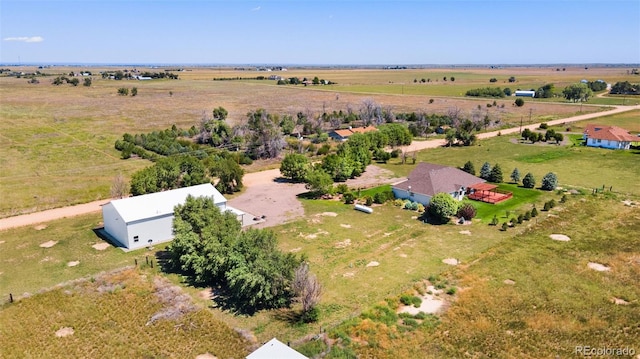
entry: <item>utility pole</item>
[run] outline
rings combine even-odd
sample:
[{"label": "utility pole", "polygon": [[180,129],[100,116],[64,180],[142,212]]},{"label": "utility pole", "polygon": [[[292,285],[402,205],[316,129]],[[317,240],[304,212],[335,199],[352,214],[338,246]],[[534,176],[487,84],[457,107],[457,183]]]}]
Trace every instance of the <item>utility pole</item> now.
[{"label": "utility pole", "polygon": [[523,116],[521,116],[520,127],[520,135],[522,135],[522,128]]}]

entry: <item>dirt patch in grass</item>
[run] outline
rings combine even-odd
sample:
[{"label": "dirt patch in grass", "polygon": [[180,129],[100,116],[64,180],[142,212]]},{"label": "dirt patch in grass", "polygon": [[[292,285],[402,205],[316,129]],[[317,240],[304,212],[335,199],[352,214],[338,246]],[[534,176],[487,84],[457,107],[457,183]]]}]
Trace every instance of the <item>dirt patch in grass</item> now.
[{"label": "dirt patch in grass", "polygon": [[57,244],[59,242],[50,240],[50,241],[45,242],[41,244],[40,243],[40,247],[45,248],[50,248]]},{"label": "dirt patch in grass", "polygon": [[56,337],[64,337],[69,336],[74,334],[74,329],[70,327],[63,327],[61,328],[55,332]]},{"label": "dirt patch in grass", "polygon": [[462,230],[464,231],[460,231],[459,233],[465,235],[471,235],[471,232],[468,230]]},{"label": "dirt patch in grass", "polygon": [[376,267],[380,265],[380,263],[376,261],[372,261],[370,262],[365,266],[368,267]]},{"label": "dirt patch in grass", "polygon": [[205,353],[196,356],[196,359],[216,359],[218,358],[214,355],[209,353]]},{"label": "dirt patch in grass", "polygon": [[505,284],[510,285],[515,285],[516,282],[510,279],[506,279],[502,282]]},{"label": "dirt patch in grass", "polygon": [[80,264],[80,261],[71,261],[67,263],[67,266],[70,267],[74,267]]},{"label": "dirt patch in grass", "polygon": [[324,212],[319,214],[322,216],[333,217],[337,217],[338,215],[337,213],[333,212]]},{"label": "dirt patch in grass", "polygon": [[95,249],[101,251],[105,250],[110,247],[110,244],[105,242],[100,242],[102,243],[97,243],[91,246]]},{"label": "dirt patch in grass", "polygon": [[550,238],[557,241],[563,241],[565,242],[570,241],[570,237],[567,236],[563,234],[552,234],[551,233]]},{"label": "dirt patch in grass", "polygon": [[598,271],[610,271],[610,267],[604,265],[599,263],[593,262],[589,262],[587,265],[589,268]]},{"label": "dirt patch in grass", "polygon": [[343,228],[348,228],[346,229],[353,227],[349,224],[341,224],[339,225]]},{"label": "dirt patch in grass", "polygon": [[628,305],[631,303],[621,298],[613,297],[612,296],[611,300],[613,304],[618,305]]},{"label": "dirt patch in grass", "polygon": [[350,246],[351,244],[351,239],[346,239],[343,241],[338,242],[335,244],[335,248],[345,248]]},{"label": "dirt patch in grass", "polygon": [[38,225],[33,228],[38,231],[39,231],[43,230],[47,228],[47,225],[43,224],[39,225]]}]

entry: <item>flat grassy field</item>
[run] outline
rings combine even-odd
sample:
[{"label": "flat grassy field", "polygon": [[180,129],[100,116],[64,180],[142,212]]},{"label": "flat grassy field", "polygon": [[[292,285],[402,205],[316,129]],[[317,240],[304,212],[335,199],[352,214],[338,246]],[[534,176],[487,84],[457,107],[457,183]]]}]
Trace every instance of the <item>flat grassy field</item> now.
[{"label": "flat grassy field", "polygon": [[129,269],[95,276],[88,280],[74,282],[53,290],[0,307],[0,337],[2,341],[0,348],[0,358],[54,358],[71,357],[78,358],[117,357],[140,358],[191,358],[208,353],[218,358],[234,358],[245,357],[249,352],[249,342],[224,323],[217,320],[203,307],[194,304],[190,297],[186,296],[152,270]]},{"label": "flat grassy field", "polygon": [[[553,119],[576,114],[580,111],[577,105],[531,101],[520,107],[512,106],[513,99],[499,99],[495,102],[502,107],[485,107],[494,99],[458,98],[459,93],[469,88],[488,85],[491,77],[504,81],[511,76],[518,78],[517,85],[533,86],[547,82],[570,83],[591,76],[611,81],[626,79],[632,81],[625,69],[589,69],[569,68],[564,72],[546,68],[472,69],[349,70],[321,69],[294,69],[279,75],[312,78],[316,76],[339,83],[333,86],[278,86],[270,80],[213,81],[214,77],[253,77],[272,73],[208,68],[196,68],[178,73],[180,80],[124,81],[107,80],[94,75],[91,87],[65,85],[55,86],[50,83],[55,76],[84,69],[56,67],[42,70],[50,76],[39,77],[40,84],[29,84],[26,78],[0,77],[0,199],[0,217],[4,217],[107,198],[113,178],[120,172],[126,177],[150,163],[146,161],[121,161],[112,144],[125,133],[141,133],[165,129],[174,124],[186,128],[199,124],[204,113],[210,114],[214,107],[222,106],[229,111],[229,122],[233,124],[243,121],[249,111],[262,108],[276,114],[319,113],[351,109],[357,112],[364,99],[370,99],[397,112],[423,111],[427,113],[444,113],[458,107],[466,117],[477,111],[503,123],[515,123],[521,118],[536,120]],[[138,89],[138,96],[119,96],[116,90],[121,87]],[[603,107],[583,106],[583,112],[600,112]],[[420,81],[424,76],[438,83],[414,84],[413,79]],[[94,74],[106,69],[92,68]],[[36,68],[20,68],[27,73]]]},{"label": "flat grassy field", "polygon": [[[347,352],[363,357],[390,358],[422,357],[427,358],[456,357],[534,358],[549,357],[572,357],[579,346],[638,349],[640,307],[637,303],[640,293],[637,281],[640,276],[640,238],[631,234],[640,232],[640,207],[636,205],[632,207],[622,204],[620,198],[588,195],[571,198],[569,202],[554,210],[554,216],[522,233],[501,242],[489,250],[472,259],[471,263],[447,270],[443,276],[458,287],[456,298],[442,316],[439,325],[420,325],[412,332],[399,335],[397,326],[384,324],[384,318],[360,319],[351,322],[342,332],[353,333],[353,339],[346,349],[336,351],[334,358],[345,357],[339,354]],[[571,239],[567,242],[551,240],[550,234],[564,234]],[[604,272],[589,268],[589,263],[597,269],[599,264],[605,267]]]}]

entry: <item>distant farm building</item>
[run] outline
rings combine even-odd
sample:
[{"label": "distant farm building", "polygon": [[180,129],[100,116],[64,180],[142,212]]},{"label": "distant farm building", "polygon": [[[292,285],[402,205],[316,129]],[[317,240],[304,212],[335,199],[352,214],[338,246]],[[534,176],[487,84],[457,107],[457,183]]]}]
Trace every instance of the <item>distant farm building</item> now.
[{"label": "distant farm building", "polygon": [[583,138],[586,142],[586,146],[593,147],[597,147],[611,149],[630,149],[631,143],[640,142],[640,137],[631,135],[628,130],[615,126],[606,126],[591,124],[589,124],[584,131]]},{"label": "distant farm building", "polygon": [[365,133],[378,130],[373,126],[368,126],[366,127],[359,127],[344,129],[333,130],[329,132],[329,136],[335,140],[340,141],[345,141],[352,135],[356,133]]},{"label": "distant farm building", "polygon": [[535,97],[535,91],[527,90],[518,90],[516,91],[515,92],[515,96],[520,97]]},{"label": "distant farm building", "polygon": [[212,185],[208,183],[189,187],[120,199],[111,201],[102,207],[104,231],[121,246],[130,250],[142,248],[155,244],[173,240],[173,229],[174,207],[185,203],[188,196],[210,198],[221,211],[229,211],[237,215],[239,220],[243,221],[244,213],[234,208],[227,206],[225,197]]}]

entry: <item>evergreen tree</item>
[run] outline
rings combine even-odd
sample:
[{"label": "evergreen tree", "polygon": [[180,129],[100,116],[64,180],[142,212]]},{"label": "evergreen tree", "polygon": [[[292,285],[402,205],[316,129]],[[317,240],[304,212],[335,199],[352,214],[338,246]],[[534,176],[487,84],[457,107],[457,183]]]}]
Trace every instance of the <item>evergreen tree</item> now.
[{"label": "evergreen tree", "polygon": [[485,162],[482,166],[480,172],[480,178],[487,180],[491,179],[490,178],[491,172],[491,165],[487,162]]},{"label": "evergreen tree", "polygon": [[476,172],[473,164],[471,161],[467,161],[464,165],[462,169],[464,171],[470,174],[475,175],[476,175]]},{"label": "evergreen tree", "polygon": [[489,181],[496,183],[500,183],[503,182],[503,174],[501,168],[499,164],[496,164],[491,170],[489,178]]},{"label": "evergreen tree", "polygon": [[522,183],[525,188],[534,188],[536,183],[535,179],[532,173],[528,172],[523,179]]},{"label": "evergreen tree", "polygon": [[515,168],[511,174],[510,176],[511,180],[515,183],[519,183],[520,181],[520,173],[518,169],[519,168]]}]

